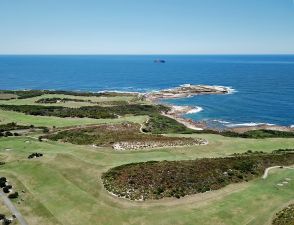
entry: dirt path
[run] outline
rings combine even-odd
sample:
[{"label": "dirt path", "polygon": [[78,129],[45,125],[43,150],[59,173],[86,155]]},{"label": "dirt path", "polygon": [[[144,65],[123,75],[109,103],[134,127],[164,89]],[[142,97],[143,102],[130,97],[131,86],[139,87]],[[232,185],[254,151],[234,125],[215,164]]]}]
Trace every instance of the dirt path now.
[{"label": "dirt path", "polygon": [[174,115],[165,113],[162,113],[162,115],[170,118],[173,119],[182,124],[188,128],[193,130],[197,130],[198,131],[203,130],[203,128],[201,128],[195,125],[193,122],[179,116]]},{"label": "dirt path", "polygon": [[4,203],[8,208],[12,214],[16,216],[17,219],[21,225],[28,225],[28,224],[22,215],[18,210],[13,204],[9,198],[7,198],[5,194],[1,191],[0,190],[0,195],[2,198]]},{"label": "dirt path", "polygon": [[264,179],[266,179],[268,176],[269,171],[273,169],[279,168],[284,169],[294,169],[294,167],[290,167],[278,166],[274,166],[272,167],[266,168],[266,169],[262,177]]},{"label": "dirt path", "polygon": [[145,133],[143,130],[143,129],[146,123],[147,125],[148,123],[150,119],[151,118],[147,118],[146,121],[141,124],[140,125],[140,131],[141,133]]}]

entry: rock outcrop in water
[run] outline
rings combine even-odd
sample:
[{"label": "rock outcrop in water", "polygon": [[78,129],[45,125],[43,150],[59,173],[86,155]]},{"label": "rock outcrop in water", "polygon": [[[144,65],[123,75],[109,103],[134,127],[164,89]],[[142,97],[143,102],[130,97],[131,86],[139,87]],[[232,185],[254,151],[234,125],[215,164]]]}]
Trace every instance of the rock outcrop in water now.
[{"label": "rock outcrop in water", "polygon": [[174,88],[170,89],[166,89],[159,91],[155,92],[151,92],[147,94],[146,95],[147,98],[151,100],[161,99],[174,98],[183,98],[192,96],[196,95],[209,94],[227,94],[231,92],[231,89],[227,87],[221,86],[200,85],[195,85],[185,84],[187,85],[182,85],[179,87]]}]

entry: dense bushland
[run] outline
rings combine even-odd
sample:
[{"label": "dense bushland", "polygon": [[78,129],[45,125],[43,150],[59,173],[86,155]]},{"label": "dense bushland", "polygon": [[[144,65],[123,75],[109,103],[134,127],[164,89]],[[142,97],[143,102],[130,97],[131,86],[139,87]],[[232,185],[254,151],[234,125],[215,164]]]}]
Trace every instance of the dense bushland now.
[{"label": "dense bushland", "polygon": [[249,138],[259,139],[268,138],[293,138],[294,136],[294,132],[288,131],[281,131],[271,130],[262,129],[258,130],[253,130],[242,133],[240,133],[229,131],[216,131],[212,130],[194,131],[194,133],[204,134],[202,133],[211,134],[217,134],[228,137],[232,137]]},{"label": "dense bushland", "polygon": [[184,125],[171,118],[162,115],[156,114],[158,115],[152,115],[148,121],[143,129],[143,131],[147,133],[149,132],[154,134],[158,134],[177,133],[181,133],[185,134],[189,133],[193,133],[193,130],[188,128]]},{"label": "dense bushland", "polygon": [[159,199],[165,197],[174,197],[179,198],[183,196],[219,189],[231,183],[235,183],[250,180],[261,175],[267,167],[279,165],[290,165],[294,164],[294,153],[282,152],[281,153],[240,155],[241,156],[222,158],[208,158],[185,161],[165,161],[157,162],[153,161],[149,162],[135,163],[120,166],[111,169],[102,176],[103,182],[107,190],[121,197],[128,198],[132,200],[145,199]]},{"label": "dense bushland", "polygon": [[169,109],[165,106],[159,105],[151,105],[129,104],[131,105],[107,106],[104,107],[100,106],[85,106],[78,108],[71,108],[59,106],[52,106],[30,105],[0,105],[0,109],[5,110],[20,112],[31,115],[45,116],[68,117],[77,117],[81,118],[85,117],[98,119],[103,118],[116,118],[120,116],[129,115],[149,115],[159,113],[162,111],[166,111]]}]

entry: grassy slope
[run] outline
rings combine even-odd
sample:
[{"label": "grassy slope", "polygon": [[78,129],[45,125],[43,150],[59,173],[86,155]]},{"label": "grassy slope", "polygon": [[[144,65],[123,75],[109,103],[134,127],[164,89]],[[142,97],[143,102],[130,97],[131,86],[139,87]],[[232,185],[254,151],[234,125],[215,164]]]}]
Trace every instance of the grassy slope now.
[{"label": "grassy slope", "polygon": [[[149,151],[127,152],[116,152],[107,148],[96,148],[53,142],[39,142],[30,138],[30,143],[24,143],[28,138],[22,137],[0,139],[0,156],[4,158],[10,162],[0,168],[0,173],[5,174],[22,189],[27,189],[26,193],[20,196],[26,200],[17,207],[24,213],[30,224],[81,224],[81,219],[86,224],[224,224],[254,224],[258,225],[267,223],[270,216],[280,209],[284,204],[293,198],[294,190],[294,171],[279,170],[269,176],[266,180],[258,179],[251,182],[238,185],[231,185],[224,189],[215,192],[192,196],[177,200],[173,199],[154,202],[131,202],[110,196],[103,188],[100,178],[101,173],[114,166],[132,162],[155,160],[171,160],[188,159],[207,156],[221,156],[230,154],[234,152],[243,152],[249,149],[269,151],[278,148],[287,148],[294,145],[294,139],[278,139],[256,140],[233,138],[226,138],[214,135],[200,135],[210,141],[210,146],[196,146],[188,148],[164,149]],[[293,179],[288,186],[277,189],[275,185],[285,176]],[[41,152],[45,153],[44,157],[36,160],[27,160],[26,157],[32,152]],[[13,150],[5,151],[6,147]]]},{"label": "grassy slope", "polygon": [[[24,215],[30,225],[40,224],[45,225],[62,224],[66,225],[93,224],[109,225],[116,224],[164,224],[248,224],[255,225],[266,224],[270,222],[270,216],[284,207],[286,203],[293,199],[294,191],[294,170],[282,170],[272,171],[267,180],[258,179],[247,183],[229,186],[214,192],[185,197],[179,200],[175,199],[165,199],[158,201],[132,202],[114,197],[108,194],[103,187],[100,177],[102,173],[115,166],[133,162],[156,160],[176,160],[193,159],[199,157],[216,157],[229,155],[236,152],[244,152],[248,150],[269,152],[281,148],[294,148],[294,139],[263,139],[259,140],[223,137],[218,135],[206,134],[192,134],[190,135],[172,135],[170,136],[201,137],[209,141],[209,145],[166,149],[162,148],[158,150],[129,152],[116,152],[109,148],[95,148],[88,146],[78,146],[57,142],[39,142],[33,139],[24,137],[13,137],[0,139],[0,160],[9,161],[4,166],[0,166],[0,175],[5,175],[19,190],[26,190],[20,195],[24,200],[20,205],[16,205]],[[16,122],[20,124],[33,124],[37,126],[55,126],[59,127],[90,124],[111,123],[126,121],[141,123],[145,121],[147,117],[143,116],[132,116],[119,119],[84,119],[31,116],[19,113],[0,110],[0,123]],[[1,104],[34,104],[35,100],[46,97],[63,97],[83,99],[91,99],[97,102],[97,97],[82,97],[58,95],[45,95],[35,98],[19,100],[0,101]],[[287,186],[277,189],[276,184],[286,177],[293,178]],[[35,152],[45,153],[43,158],[31,160],[26,159],[29,154]],[[70,102],[57,104],[71,107],[78,107],[89,103]],[[114,98],[98,98],[101,101],[113,101],[126,100],[124,96]]]},{"label": "grassy slope", "polygon": [[0,110],[0,124],[4,124],[12,122],[16,122],[19,124],[30,125],[32,124],[36,126],[44,126],[53,127],[51,126],[62,127],[80,125],[94,124],[111,123],[118,123],[124,121],[126,121],[138,123],[143,123],[148,118],[145,116],[129,116],[116,119],[102,119],[80,118],[61,118],[57,117],[39,116],[26,115],[26,114],[17,112]]}]

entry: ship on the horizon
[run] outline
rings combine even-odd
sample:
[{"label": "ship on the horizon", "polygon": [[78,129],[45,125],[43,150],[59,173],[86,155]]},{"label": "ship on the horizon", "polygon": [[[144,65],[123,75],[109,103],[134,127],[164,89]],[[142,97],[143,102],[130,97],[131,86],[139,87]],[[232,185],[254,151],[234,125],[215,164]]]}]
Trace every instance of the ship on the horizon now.
[{"label": "ship on the horizon", "polygon": [[165,63],[166,61],[162,59],[156,59],[155,58],[154,63]]}]

